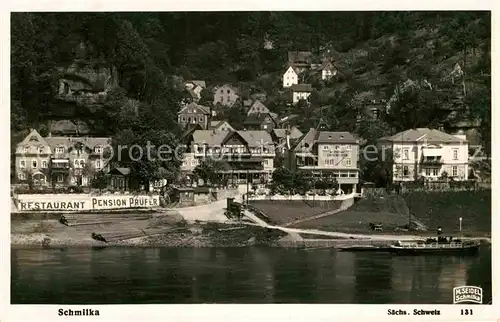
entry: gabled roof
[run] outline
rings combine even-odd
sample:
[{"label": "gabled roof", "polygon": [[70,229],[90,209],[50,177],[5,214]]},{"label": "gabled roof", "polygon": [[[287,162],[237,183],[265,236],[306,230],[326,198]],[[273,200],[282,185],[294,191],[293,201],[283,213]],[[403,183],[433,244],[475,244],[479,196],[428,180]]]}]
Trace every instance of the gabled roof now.
[{"label": "gabled roof", "polygon": [[23,141],[18,144],[18,146],[21,145],[37,145],[50,146],[50,145],[34,128]]},{"label": "gabled roof", "polygon": [[201,111],[203,114],[208,115],[210,114],[209,109],[208,107],[202,105],[196,104],[198,103],[191,102],[191,103],[187,105],[178,112],[178,114],[180,114],[184,113],[188,110],[193,108]]},{"label": "gabled roof", "polygon": [[311,63],[313,57],[311,52],[307,51],[289,51],[288,54],[288,61],[292,63],[297,62]]},{"label": "gabled roof", "polygon": [[222,141],[228,136],[228,132],[226,131],[210,130],[197,130],[193,132],[193,143],[198,144],[208,144],[206,145],[212,146],[221,145]]},{"label": "gabled roof", "polygon": [[213,91],[215,93],[220,90],[223,89],[230,89],[237,94],[239,94],[239,89],[229,84],[225,84],[221,86],[219,86],[214,88]]},{"label": "gabled roof", "polygon": [[310,128],[310,130],[304,135],[293,143],[295,143],[291,148],[294,152],[299,153],[310,153],[315,142],[315,138],[317,134],[317,132],[314,128]]},{"label": "gabled roof", "polygon": [[214,130],[212,129],[217,129],[223,125],[226,124],[232,129],[232,127],[227,121],[221,120],[217,120],[219,121],[210,121],[209,128],[209,129]]},{"label": "gabled roof", "polygon": [[[259,100],[255,100],[248,110],[248,114],[263,113],[269,113],[269,109],[261,102]],[[254,112],[252,110],[260,108],[261,110],[260,112],[259,110]]]},{"label": "gabled roof", "polygon": [[405,142],[409,143],[426,142],[451,143],[465,143],[468,141],[457,137],[434,129],[424,128],[418,128],[416,129],[410,129],[396,134],[388,137],[384,137],[379,139],[379,141],[396,142]]},{"label": "gabled roof", "polygon": [[270,135],[267,131],[255,130],[248,130],[246,131],[238,131],[238,132],[242,138],[243,137],[247,143],[249,147],[258,147],[272,145],[274,144]]},{"label": "gabled roof", "polygon": [[297,67],[292,64],[288,64],[286,67],[285,73],[291,68],[298,76],[300,73],[300,72],[297,68]]},{"label": "gabled roof", "polygon": [[105,147],[111,145],[111,138],[103,137],[60,137],[52,136],[50,137],[46,137],[45,139],[51,147],[53,149],[57,147],[65,147],[67,150],[71,147],[75,146],[75,144],[80,143],[92,150],[98,146]]},{"label": "gabled roof", "polygon": [[311,84],[293,84],[291,87],[292,91],[295,92],[312,92],[313,90],[313,88]]},{"label": "gabled roof", "polygon": [[224,144],[227,140],[235,135],[239,136],[247,145],[251,147],[255,147],[265,145],[269,145],[273,144],[271,136],[265,131],[258,130],[242,131],[234,131],[226,132],[228,131],[206,130],[198,130],[193,133],[193,143],[198,144],[205,144],[209,146],[220,146]]}]

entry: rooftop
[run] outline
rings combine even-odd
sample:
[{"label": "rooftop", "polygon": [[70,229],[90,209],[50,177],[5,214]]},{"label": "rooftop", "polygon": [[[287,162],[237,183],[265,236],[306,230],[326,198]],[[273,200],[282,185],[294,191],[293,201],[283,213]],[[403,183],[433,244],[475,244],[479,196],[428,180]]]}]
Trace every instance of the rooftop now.
[{"label": "rooftop", "polygon": [[446,133],[435,129],[423,128],[416,128],[407,130],[388,137],[384,137],[378,140],[380,141],[397,142],[408,142],[413,143],[431,141],[431,142],[450,143],[466,143],[467,140]]}]

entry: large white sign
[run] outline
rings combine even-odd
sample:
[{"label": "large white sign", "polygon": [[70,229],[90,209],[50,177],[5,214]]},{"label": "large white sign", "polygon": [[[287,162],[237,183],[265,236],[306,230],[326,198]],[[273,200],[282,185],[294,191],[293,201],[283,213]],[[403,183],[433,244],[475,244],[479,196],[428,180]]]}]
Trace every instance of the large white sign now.
[{"label": "large white sign", "polygon": [[142,195],[138,196],[126,195],[93,196],[87,195],[19,195],[15,203],[18,211],[70,211],[103,210],[137,208],[154,208],[159,207],[159,196],[150,196]]}]

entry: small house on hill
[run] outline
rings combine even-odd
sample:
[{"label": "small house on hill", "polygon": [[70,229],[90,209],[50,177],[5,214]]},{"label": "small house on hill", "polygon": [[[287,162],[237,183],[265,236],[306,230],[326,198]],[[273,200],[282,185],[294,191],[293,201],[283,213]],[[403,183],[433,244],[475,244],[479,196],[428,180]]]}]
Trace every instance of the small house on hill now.
[{"label": "small house on hill", "polygon": [[239,90],[228,84],[225,84],[224,86],[218,87],[214,89],[214,99],[213,104],[214,106],[218,103],[223,106],[229,107],[233,106],[239,97]]},{"label": "small house on hill", "polygon": [[268,108],[261,102],[258,100],[256,100],[250,107],[247,112],[247,115],[253,114],[257,114],[259,113],[263,114],[268,113],[270,112]]},{"label": "small house on hill", "polygon": [[275,121],[272,114],[270,113],[257,113],[255,114],[249,114],[245,120],[243,124],[246,130],[260,130],[271,131],[276,125]]},{"label": "small house on hill", "polygon": [[301,100],[307,100],[309,96],[310,96],[313,90],[312,85],[310,84],[296,84],[291,86],[291,88],[293,93],[292,100],[293,104],[297,103]]}]

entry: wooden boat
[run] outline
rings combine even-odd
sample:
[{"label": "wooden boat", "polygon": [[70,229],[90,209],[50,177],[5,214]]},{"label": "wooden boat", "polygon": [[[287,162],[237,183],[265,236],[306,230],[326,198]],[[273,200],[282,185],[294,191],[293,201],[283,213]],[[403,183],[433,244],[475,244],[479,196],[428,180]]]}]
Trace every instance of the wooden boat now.
[{"label": "wooden boat", "polygon": [[433,254],[442,255],[474,255],[478,250],[481,244],[477,241],[464,241],[460,239],[448,239],[439,237],[438,239],[429,239],[425,241],[404,241],[406,242],[399,241],[390,246],[390,252],[402,255],[429,255]]}]

